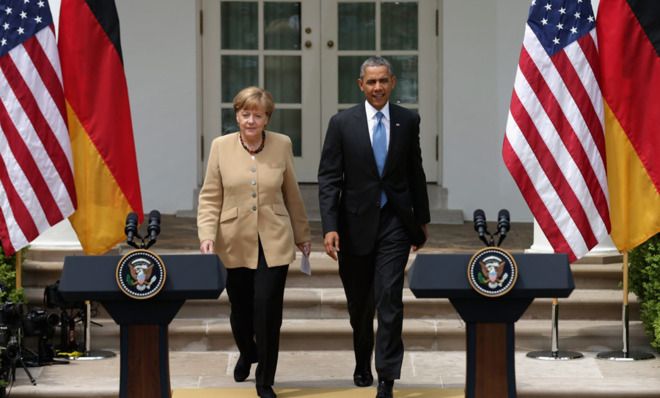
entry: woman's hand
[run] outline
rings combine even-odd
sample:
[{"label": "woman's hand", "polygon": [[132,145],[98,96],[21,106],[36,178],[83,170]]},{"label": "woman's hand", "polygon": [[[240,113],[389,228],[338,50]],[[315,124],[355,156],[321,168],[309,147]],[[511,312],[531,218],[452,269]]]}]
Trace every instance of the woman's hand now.
[{"label": "woman's hand", "polygon": [[200,252],[203,254],[210,254],[214,253],[214,241],[210,240],[205,240],[200,243]]},{"label": "woman's hand", "polygon": [[296,245],[305,256],[309,256],[309,255],[311,252],[311,242],[307,241]]}]

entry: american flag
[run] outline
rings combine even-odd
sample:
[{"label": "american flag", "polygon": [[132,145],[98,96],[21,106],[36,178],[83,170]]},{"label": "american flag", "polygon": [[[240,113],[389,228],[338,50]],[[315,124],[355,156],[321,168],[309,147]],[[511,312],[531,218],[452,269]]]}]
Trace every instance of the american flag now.
[{"label": "american flag", "polygon": [[598,82],[599,68],[595,27],[595,19],[590,0],[534,0],[530,7],[509,111],[503,148],[504,161],[538,223],[556,252],[568,253],[571,263],[585,254],[610,232],[604,138],[602,97]]},{"label": "american flag", "polygon": [[76,206],[76,200],[72,168],[72,154],[66,123],[66,109],[62,86],[62,79],[51,13],[46,0],[0,0],[0,238],[5,254],[10,255],[26,245],[46,229],[72,214]]}]

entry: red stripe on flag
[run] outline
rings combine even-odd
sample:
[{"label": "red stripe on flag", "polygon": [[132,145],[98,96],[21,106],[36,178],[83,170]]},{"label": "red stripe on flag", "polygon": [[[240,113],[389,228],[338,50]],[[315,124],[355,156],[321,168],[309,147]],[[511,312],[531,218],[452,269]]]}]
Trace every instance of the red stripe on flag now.
[{"label": "red stripe on flag", "polygon": [[[609,215],[606,195],[603,190],[582,144],[555,100],[550,102],[554,105],[551,119],[557,122],[555,127],[565,129],[566,135],[560,134],[562,140],[570,152],[577,165],[582,166],[578,168],[588,186],[591,196],[602,219],[609,227]],[[558,52],[552,59],[566,86],[581,113],[602,160],[605,166],[604,135],[601,123],[586,90],[572,64],[564,52]]]},{"label": "red stripe on flag", "polygon": [[0,183],[2,183],[5,192],[16,222],[28,241],[35,239],[38,236],[39,232],[27,208],[18,194],[7,172],[7,169],[3,159],[0,156]]},{"label": "red stripe on flag", "polygon": [[[524,47],[520,55],[520,69],[530,84],[558,134],[557,138],[559,138],[570,154],[582,175],[586,176],[585,181],[592,197],[599,194],[605,199],[593,169],[589,165],[589,159],[570,124],[545,80]],[[588,246],[597,244],[597,239],[593,233],[586,213],[571,186],[565,179],[561,168],[556,163],[545,143],[540,137],[533,122],[531,119],[521,124],[521,129],[526,136],[533,130],[533,137],[527,137],[533,150],[541,150],[548,152],[538,156],[550,180],[561,176],[561,180],[554,181],[553,186],[576,224]],[[514,101],[520,101],[515,94],[512,98],[512,110]],[[515,106],[522,108],[522,103]],[[525,111],[525,117],[529,117]]]},{"label": "red stripe on flag", "polygon": [[0,100],[0,126],[4,132],[6,139],[17,162],[20,166],[35,193],[40,205],[43,210],[50,225],[54,225],[64,218],[49,188],[34,159],[27,146],[12,122],[3,103]]},{"label": "red stripe on flag", "polygon": [[[16,250],[14,246],[11,244],[11,240],[9,235],[9,231],[7,227],[7,223],[2,211],[0,209],[0,243],[4,252],[5,256],[10,256],[14,254]],[[0,163],[2,160],[0,157]]]},{"label": "red stripe on flag", "polygon": [[61,83],[59,79],[58,75],[36,37],[24,42],[23,45],[26,51],[30,57],[34,65],[39,65],[36,69],[56,105],[65,124],[67,119],[66,109],[64,95]]},{"label": "red stripe on flag", "polygon": [[[594,108],[590,98],[575,69],[565,52],[561,51],[554,55],[551,59],[561,76],[567,88],[574,100],[588,128],[592,138],[600,154],[600,157],[604,159],[605,153],[603,129],[599,117]],[[587,39],[591,36],[585,36]]]},{"label": "red stripe on flag", "polygon": [[48,154],[66,188],[70,198],[76,198],[73,175],[65,153],[51,128],[41,112],[31,90],[26,84],[10,57],[0,57],[0,67],[5,75],[7,80],[26,115],[29,118],[36,133],[39,137],[45,150]]},{"label": "red stripe on flag", "polygon": [[557,194],[559,199],[562,203],[577,226],[587,245],[593,245],[597,244],[597,240],[592,231],[585,211],[575,194],[570,183],[566,179],[561,168],[556,162],[552,154],[536,128],[534,123],[520,101],[518,95],[514,91],[511,101],[510,112],[533,151],[546,176]]},{"label": "red stripe on flag", "polygon": [[506,135],[505,137],[502,152],[503,158],[505,163],[521,192],[525,200],[547,238],[557,252],[567,253],[569,257],[569,262],[575,261],[576,257],[567,241],[565,239],[558,226],[536,190],[533,183],[524,168],[517,155],[511,146]]}]

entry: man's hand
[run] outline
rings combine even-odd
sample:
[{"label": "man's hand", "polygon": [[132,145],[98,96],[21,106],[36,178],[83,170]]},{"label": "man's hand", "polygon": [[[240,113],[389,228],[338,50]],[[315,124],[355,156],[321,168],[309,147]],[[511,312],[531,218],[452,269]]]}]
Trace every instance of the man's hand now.
[{"label": "man's hand", "polygon": [[331,231],[326,233],[324,239],[324,243],[326,254],[332,258],[336,261],[337,259],[337,253],[340,249],[339,244],[339,234],[335,231]]},{"label": "man's hand", "polygon": [[214,241],[210,240],[205,240],[200,243],[200,252],[203,254],[210,254],[214,253]]},{"label": "man's hand", "polygon": [[[427,224],[425,224],[421,226],[422,229],[425,237],[425,241],[424,241],[425,243],[428,238],[428,235]],[[412,245],[412,249],[413,251],[417,251],[423,247],[424,245],[424,243],[423,243],[418,246],[414,245]]]}]

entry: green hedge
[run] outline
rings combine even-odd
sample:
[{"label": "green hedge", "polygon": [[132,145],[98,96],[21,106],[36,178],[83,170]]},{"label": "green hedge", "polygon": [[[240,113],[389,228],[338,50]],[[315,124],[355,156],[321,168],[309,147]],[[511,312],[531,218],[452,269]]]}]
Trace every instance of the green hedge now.
[{"label": "green hedge", "polygon": [[660,234],[657,234],[646,242],[632,250],[629,255],[629,274],[630,290],[636,294],[640,300],[641,318],[646,332],[651,340],[651,344],[656,350],[660,351]]},{"label": "green hedge", "polygon": [[[23,302],[24,298],[23,293],[23,289],[16,289],[16,273],[15,269],[16,263],[16,256],[5,256],[4,251],[0,245],[0,303],[9,301],[14,303]],[[26,251],[24,248],[22,251],[23,259]]]}]

